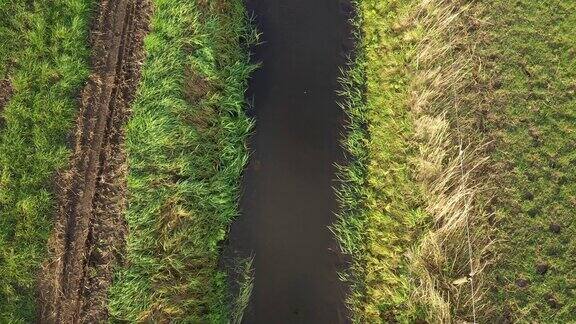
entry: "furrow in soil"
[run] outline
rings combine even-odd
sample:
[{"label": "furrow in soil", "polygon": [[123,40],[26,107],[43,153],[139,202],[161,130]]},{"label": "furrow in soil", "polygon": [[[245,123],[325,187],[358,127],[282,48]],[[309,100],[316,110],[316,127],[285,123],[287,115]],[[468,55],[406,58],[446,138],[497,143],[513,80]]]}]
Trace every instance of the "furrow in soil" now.
[{"label": "furrow in soil", "polygon": [[127,170],[124,146],[124,127],[129,115],[129,106],[133,99],[140,75],[140,68],[143,58],[143,38],[147,32],[150,8],[147,0],[126,0],[112,1],[102,0],[94,22],[90,39],[93,53],[92,64],[93,71],[81,96],[80,110],[77,118],[73,152],[69,169],[58,176],[59,197],[54,233],[49,242],[49,258],[42,270],[39,283],[40,319],[44,322],[73,323],[100,322],[107,320],[106,294],[112,279],[112,270],[120,261],[125,242],[126,226],[124,220],[126,177]]}]

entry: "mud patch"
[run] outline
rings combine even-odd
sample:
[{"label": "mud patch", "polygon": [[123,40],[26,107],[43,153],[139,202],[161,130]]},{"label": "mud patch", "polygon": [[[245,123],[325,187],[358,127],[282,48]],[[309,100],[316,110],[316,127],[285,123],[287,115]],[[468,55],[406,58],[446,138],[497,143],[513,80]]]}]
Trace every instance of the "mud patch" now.
[{"label": "mud patch", "polygon": [[123,0],[115,1],[101,0],[93,26],[90,40],[93,52],[92,65],[93,71],[82,93],[80,109],[76,123],[73,152],[69,169],[58,176],[58,205],[54,232],[49,243],[49,259],[43,266],[39,284],[39,317],[42,322],[56,323],[105,322],[108,316],[106,304],[107,289],[111,284],[114,266],[118,264],[125,242],[127,228],[124,220],[126,177],[127,171],[124,147],[124,126],[129,115],[129,104],[133,101],[143,59],[143,39],[149,26],[150,6],[148,0]]},{"label": "mud patch", "polygon": [[3,113],[4,108],[7,104],[12,96],[13,92],[12,86],[10,81],[7,79],[2,79],[4,80],[0,80],[0,129],[2,129],[4,125],[4,119],[2,115]]}]

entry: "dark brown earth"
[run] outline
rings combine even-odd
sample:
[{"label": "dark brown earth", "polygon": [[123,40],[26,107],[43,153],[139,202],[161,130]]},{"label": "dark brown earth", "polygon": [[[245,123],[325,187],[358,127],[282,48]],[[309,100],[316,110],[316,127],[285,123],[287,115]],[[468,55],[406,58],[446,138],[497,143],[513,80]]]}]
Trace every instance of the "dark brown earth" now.
[{"label": "dark brown earth", "polygon": [[121,261],[120,256],[125,244],[126,226],[124,219],[126,178],[126,157],[124,149],[124,126],[129,115],[129,106],[133,99],[140,76],[140,67],[143,60],[143,39],[148,29],[150,8],[148,0],[101,0],[93,25],[90,40],[93,52],[92,65],[93,71],[82,93],[79,113],[77,117],[73,151],[69,169],[58,176],[59,197],[54,232],[49,243],[49,258],[43,267],[39,284],[40,321],[50,323],[88,323],[105,322],[107,318],[106,298],[107,290],[111,282],[113,267]]},{"label": "dark brown earth", "polygon": [[5,80],[0,80],[0,128],[2,128],[4,123],[4,121],[2,115],[4,108],[10,99],[13,93],[13,91],[11,83],[8,79],[3,79]]}]

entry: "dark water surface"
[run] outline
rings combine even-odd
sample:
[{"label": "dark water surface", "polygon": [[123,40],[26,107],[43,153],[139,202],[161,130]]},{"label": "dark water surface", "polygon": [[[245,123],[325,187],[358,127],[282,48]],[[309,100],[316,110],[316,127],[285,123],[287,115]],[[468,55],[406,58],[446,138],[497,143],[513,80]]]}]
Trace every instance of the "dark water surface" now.
[{"label": "dark water surface", "polygon": [[344,304],[345,288],[336,275],[345,265],[335,239],[327,227],[335,221],[338,206],[333,188],[336,184],[335,163],[343,163],[343,152],[339,144],[345,117],[337,102],[338,79],[351,45],[349,20],[351,13],[349,2],[334,0],[253,0],[247,2],[248,10],[254,12],[259,30],[263,33],[263,44],[255,49],[254,60],[262,62],[262,67],[253,76],[248,95],[254,106],[251,114],[256,119],[257,129],[250,143],[252,155],[244,177],[240,216],[231,229],[227,256],[254,254],[255,284],[252,299],[244,318],[244,323],[347,323],[347,312]]}]

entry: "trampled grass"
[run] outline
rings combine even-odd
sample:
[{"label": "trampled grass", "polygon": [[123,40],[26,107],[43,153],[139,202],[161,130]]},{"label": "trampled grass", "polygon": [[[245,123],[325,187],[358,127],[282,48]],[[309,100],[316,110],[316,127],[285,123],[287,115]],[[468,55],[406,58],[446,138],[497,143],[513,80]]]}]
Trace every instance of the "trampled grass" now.
[{"label": "trampled grass", "polygon": [[87,44],[88,22],[93,0],[17,1],[2,1],[0,7],[0,79],[8,79],[12,83],[13,95],[1,114],[3,119],[0,129],[0,322],[33,322],[35,318],[35,295],[36,275],[45,255],[47,239],[52,227],[54,200],[52,182],[55,172],[66,165],[70,151],[67,147],[67,135],[72,126],[77,107],[76,98],[89,73],[89,52]]},{"label": "trampled grass", "polygon": [[419,149],[415,171],[417,179],[422,186],[426,212],[430,218],[431,226],[423,235],[420,242],[410,250],[410,277],[415,286],[411,301],[427,321],[444,323],[459,322],[483,323],[490,317],[492,307],[485,297],[488,285],[485,270],[494,260],[493,245],[495,228],[491,221],[492,217],[489,206],[493,190],[487,185],[487,168],[491,162],[488,157],[490,141],[486,131],[486,124],[490,123],[489,113],[492,106],[491,94],[494,90],[491,74],[484,71],[485,60],[479,48],[486,47],[488,39],[484,4],[473,1],[461,1],[431,0],[420,2],[416,8],[414,19],[415,25],[422,30],[422,39],[417,49],[411,84],[410,110],[415,119],[416,139]]},{"label": "trampled grass", "polygon": [[145,38],[146,61],[144,65],[141,84],[127,130],[127,146],[129,167],[127,220],[129,227],[126,268],[120,269],[110,293],[109,307],[114,320],[163,322],[168,320],[192,323],[225,323],[229,315],[229,299],[224,274],[218,270],[219,244],[225,238],[229,224],[237,214],[240,176],[247,160],[246,138],[252,127],[252,121],[246,117],[244,94],[249,76],[254,67],[249,62],[246,45],[255,40],[257,34],[251,29],[241,1],[195,1],[155,0],[151,33]]}]

